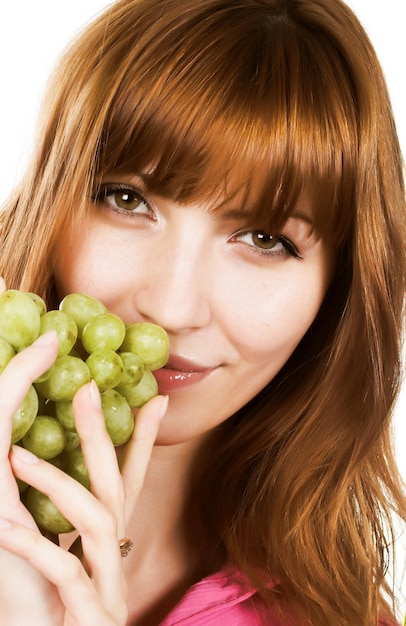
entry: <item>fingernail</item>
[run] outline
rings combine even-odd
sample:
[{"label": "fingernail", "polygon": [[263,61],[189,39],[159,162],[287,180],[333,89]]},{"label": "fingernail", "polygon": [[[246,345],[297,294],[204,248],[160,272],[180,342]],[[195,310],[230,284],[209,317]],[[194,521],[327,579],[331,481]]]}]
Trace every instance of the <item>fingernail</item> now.
[{"label": "fingernail", "polygon": [[55,330],[50,330],[41,335],[33,342],[32,346],[35,347],[43,347],[53,342],[57,336],[57,334]]},{"label": "fingernail", "polygon": [[39,462],[39,458],[24,448],[18,445],[13,445],[12,448],[13,454],[15,454],[19,460],[25,463],[30,464],[36,464]]},{"label": "fingernail", "polygon": [[159,412],[159,418],[162,420],[166,413],[168,405],[169,400],[169,396],[163,396],[162,402],[161,405]]},{"label": "fingernail", "polygon": [[99,390],[94,380],[92,380],[89,385],[89,393],[91,402],[96,409],[101,409],[101,399]]},{"label": "fingernail", "polygon": [[0,530],[10,530],[13,526],[13,525],[9,520],[0,517]]}]

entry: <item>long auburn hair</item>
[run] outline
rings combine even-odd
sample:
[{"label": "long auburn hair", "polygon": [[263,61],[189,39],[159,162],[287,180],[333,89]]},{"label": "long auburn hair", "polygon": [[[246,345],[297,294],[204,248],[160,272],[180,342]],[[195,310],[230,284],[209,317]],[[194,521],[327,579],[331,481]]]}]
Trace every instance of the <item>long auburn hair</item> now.
[{"label": "long auburn hair", "polygon": [[224,549],[229,559],[248,574],[271,606],[293,606],[301,623],[316,626],[373,626],[383,611],[391,614],[394,598],[386,578],[395,536],[393,514],[406,521],[405,495],[393,456],[391,417],[401,381],[401,356],[406,268],[405,245],[405,195],[401,155],[384,78],[371,44],[355,15],[339,0],[120,0],[97,18],[64,54],[49,86],[32,162],[27,173],[2,212],[0,271],[10,287],[38,292],[54,304],[52,274],[60,238],[68,235],[72,216],[81,213],[86,220],[86,202],[107,173],[148,171],[147,186],[179,201],[212,200],[214,206],[237,195],[252,221],[272,230],[283,225],[309,183],[313,194],[316,230],[337,248],[337,265],[330,289],[314,323],[282,370],[259,395],[221,427],[218,445],[198,489],[205,527]]}]

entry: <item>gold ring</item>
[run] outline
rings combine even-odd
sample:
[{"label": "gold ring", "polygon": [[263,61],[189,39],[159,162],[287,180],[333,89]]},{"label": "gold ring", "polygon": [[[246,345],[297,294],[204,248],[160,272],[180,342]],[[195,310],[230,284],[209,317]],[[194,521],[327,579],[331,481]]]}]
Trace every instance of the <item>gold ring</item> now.
[{"label": "gold ring", "polygon": [[123,539],[119,541],[119,546],[122,558],[127,556],[134,546],[133,542],[128,538],[123,538]]}]

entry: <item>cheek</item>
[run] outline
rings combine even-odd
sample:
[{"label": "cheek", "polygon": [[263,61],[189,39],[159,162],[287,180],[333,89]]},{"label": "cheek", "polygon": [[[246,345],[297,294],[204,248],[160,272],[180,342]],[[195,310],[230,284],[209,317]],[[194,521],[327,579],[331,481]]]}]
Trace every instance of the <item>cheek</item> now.
[{"label": "cheek", "polygon": [[228,322],[228,330],[234,344],[238,349],[239,354],[249,361],[267,361],[270,357],[274,357],[283,362],[288,358],[312,324],[318,312],[326,290],[326,283],[319,274],[310,273],[300,278],[282,281],[270,289],[268,285],[263,285],[262,289],[253,291],[250,287],[244,290],[240,290],[238,305],[234,310],[239,312],[235,315],[230,315]]},{"label": "cheek", "polygon": [[83,227],[73,231],[69,241],[65,241],[59,250],[59,255],[56,261],[55,270],[55,279],[59,294],[62,296],[68,293],[81,292],[89,294],[104,301],[110,283],[117,284],[117,269],[122,266],[114,257],[110,246],[104,243],[100,244],[101,238],[96,231],[85,231]]},{"label": "cheek", "polygon": [[79,292],[88,293],[85,284],[92,281],[92,275],[90,259],[88,259],[86,248],[79,239],[74,243],[64,244],[60,249],[58,257],[55,266],[55,280],[60,298],[69,293]]},{"label": "cheek", "polygon": [[75,237],[72,236],[72,240],[60,248],[59,255],[56,261],[54,274],[57,288],[60,299],[68,293],[85,293],[98,297],[97,293],[94,292],[98,290],[100,280],[99,276],[104,274],[104,264],[107,257],[104,260],[97,251],[97,246],[93,245],[92,241],[89,237],[83,238],[77,232]]},{"label": "cheek", "polygon": [[76,275],[77,273],[75,259],[76,259],[75,255],[70,254],[70,250],[67,251],[66,246],[63,246],[58,252],[58,257],[55,263],[54,275],[55,283],[57,288],[58,296],[60,300],[69,293],[79,292],[79,289],[76,289]]}]

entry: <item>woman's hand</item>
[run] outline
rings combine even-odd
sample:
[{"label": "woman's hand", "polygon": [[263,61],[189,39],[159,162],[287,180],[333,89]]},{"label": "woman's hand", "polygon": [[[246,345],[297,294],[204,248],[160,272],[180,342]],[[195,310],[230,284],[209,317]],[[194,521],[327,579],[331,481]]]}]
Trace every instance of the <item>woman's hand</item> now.
[{"label": "woman's hand", "polygon": [[[74,399],[75,420],[91,482],[91,492],[50,464],[17,447],[9,454],[9,446],[12,417],[32,381],[50,366],[56,355],[57,339],[48,335],[49,344],[41,345],[41,340],[15,357],[0,377],[0,544],[0,567],[3,571],[2,582],[6,579],[8,583],[4,592],[0,589],[0,622],[13,626],[29,623],[33,626],[124,626],[127,620],[126,589],[118,540],[126,536],[126,518],[138,497],[162,415],[166,409],[167,399],[159,396],[153,399],[138,412],[135,430],[126,455],[127,478],[121,475],[115,450],[106,431],[97,388],[93,382],[81,388]],[[47,494],[76,528],[81,538],[83,556],[82,560],[50,541],[39,532],[31,516],[21,503],[13,474]]]},{"label": "woman's hand", "polygon": [[[0,529],[8,524],[7,520],[30,532],[38,533],[35,523],[31,516],[21,502],[18,488],[10,461],[10,449],[12,418],[34,380],[53,364],[57,351],[57,339],[55,333],[48,333],[34,344],[13,358],[0,377],[0,518]],[[47,626],[58,622],[51,621],[52,614],[57,620],[60,602],[55,589],[44,579],[42,575],[26,561],[7,551],[7,542],[0,541],[0,622],[12,626],[19,626],[24,623],[42,624]],[[8,531],[0,530],[0,537],[7,535]]]}]

